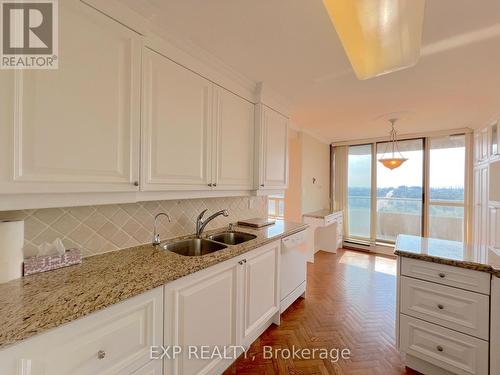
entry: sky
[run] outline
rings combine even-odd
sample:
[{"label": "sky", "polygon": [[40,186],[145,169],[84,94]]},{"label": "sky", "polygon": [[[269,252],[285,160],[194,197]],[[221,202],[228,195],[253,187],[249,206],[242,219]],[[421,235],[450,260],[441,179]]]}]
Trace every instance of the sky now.
[{"label": "sky", "polygon": [[[465,155],[465,148],[461,147],[452,148],[432,149],[430,157],[430,188],[456,187],[464,187]],[[394,170],[390,170],[377,162],[377,187],[395,187],[403,185],[410,186],[422,186],[423,162],[423,151],[404,151],[403,156],[409,159],[402,166]],[[349,155],[349,186],[354,187],[370,187],[370,156],[366,155]],[[380,153],[377,158],[381,157]]]}]

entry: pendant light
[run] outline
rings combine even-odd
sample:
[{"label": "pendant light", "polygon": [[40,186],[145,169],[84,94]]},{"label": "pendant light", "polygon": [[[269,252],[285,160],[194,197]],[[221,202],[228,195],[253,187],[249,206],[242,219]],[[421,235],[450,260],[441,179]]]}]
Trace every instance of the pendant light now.
[{"label": "pendant light", "polygon": [[[397,168],[401,166],[405,162],[409,159],[404,158],[399,149],[397,139],[397,133],[394,125],[397,119],[393,118],[388,120],[391,124],[390,138],[390,142],[387,143],[386,148],[382,156],[378,161],[386,167],[392,170]],[[387,152],[389,147],[391,147],[391,157],[386,157]]]},{"label": "pendant light", "polygon": [[344,49],[358,79],[362,80],[410,67],[416,64],[420,56],[421,42],[425,5],[425,0],[323,0],[324,5],[340,39]]}]

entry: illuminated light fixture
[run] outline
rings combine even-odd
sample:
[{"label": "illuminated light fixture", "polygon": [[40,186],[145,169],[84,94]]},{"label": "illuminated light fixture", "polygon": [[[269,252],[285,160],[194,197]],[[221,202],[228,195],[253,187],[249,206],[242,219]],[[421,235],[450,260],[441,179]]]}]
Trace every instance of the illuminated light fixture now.
[{"label": "illuminated light fixture", "polygon": [[425,0],[322,0],[339,36],[344,49],[349,59],[358,79],[362,80],[410,67],[416,64],[420,56],[421,39],[423,26]]},{"label": "illuminated light fixture", "polygon": [[[397,168],[401,166],[405,162],[409,159],[404,158],[399,149],[397,141],[397,133],[395,129],[394,125],[397,119],[388,119],[391,124],[390,138],[390,142],[386,144],[386,148],[382,156],[378,161],[386,167],[392,170]],[[390,146],[392,150],[391,157],[386,157],[386,154]]]}]

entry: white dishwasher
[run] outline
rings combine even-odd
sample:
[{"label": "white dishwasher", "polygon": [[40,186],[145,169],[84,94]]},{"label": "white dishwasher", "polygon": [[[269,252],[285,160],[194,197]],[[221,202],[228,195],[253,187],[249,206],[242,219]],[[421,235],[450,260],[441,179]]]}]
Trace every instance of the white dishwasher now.
[{"label": "white dishwasher", "polygon": [[280,272],[281,276],[280,299],[281,299],[280,308],[280,313],[284,312],[297,298],[305,296],[306,284],[307,251],[306,240],[306,230],[293,234],[282,239],[281,254],[281,268]]}]

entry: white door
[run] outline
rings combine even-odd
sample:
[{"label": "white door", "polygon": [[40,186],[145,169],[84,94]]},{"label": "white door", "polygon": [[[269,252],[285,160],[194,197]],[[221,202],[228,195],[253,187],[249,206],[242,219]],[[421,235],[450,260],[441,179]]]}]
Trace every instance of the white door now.
[{"label": "white door", "polygon": [[[194,274],[172,286],[167,285],[165,289],[165,345],[180,345],[183,351],[175,360],[165,359],[165,373],[172,374],[206,374],[221,366],[223,360],[218,356],[208,360],[201,350],[204,345],[212,353],[216,347],[222,351],[224,347],[237,346],[236,326],[237,322],[238,270],[239,265],[234,262],[220,266],[216,266],[214,271],[207,272],[201,277]],[[189,355],[189,347],[195,347],[199,350],[193,351]]]},{"label": "white door", "polygon": [[254,106],[253,104],[222,88],[217,88],[217,108],[216,157],[217,162],[215,166],[216,170],[214,174],[216,178],[214,182],[215,186],[218,190],[249,190],[253,188],[254,162]]},{"label": "white door", "polygon": [[141,190],[153,191],[170,190],[207,190],[211,182],[211,170],[213,84],[204,78],[181,66],[149,48],[143,48],[143,73],[142,140]]},{"label": "white door", "polygon": [[76,0],[59,1],[59,70],[47,70],[1,71],[0,76],[0,96],[2,100],[0,141],[0,193],[80,192],[137,191],[140,114],[140,70],[141,42],[140,35],[94,9]]},{"label": "white door", "polygon": [[261,153],[260,158],[261,168],[259,189],[281,189],[286,188],[288,181],[288,156],[287,152],[288,146],[288,119],[268,107],[262,106],[260,127],[261,137],[260,142],[261,146],[260,151]]},{"label": "white door", "polygon": [[242,343],[249,344],[255,339],[259,328],[275,314],[279,310],[280,296],[279,270],[280,242],[276,241],[261,248],[253,254],[246,258],[244,270],[243,321]]}]

